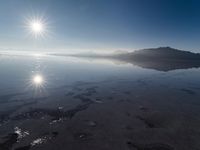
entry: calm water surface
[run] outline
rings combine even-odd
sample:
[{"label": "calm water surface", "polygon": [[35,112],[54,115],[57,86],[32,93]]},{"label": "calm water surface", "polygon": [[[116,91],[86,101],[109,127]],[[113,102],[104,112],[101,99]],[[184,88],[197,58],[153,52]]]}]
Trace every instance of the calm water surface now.
[{"label": "calm water surface", "polygon": [[[142,149],[149,150],[158,149],[162,150],[173,149],[197,149],[200,147],[199,143],[200,135],[200,69],[176,70],[165,72],[142,68],[126,63],[117,61],[94,59],[83,59],[70,57],[27,55],[22,56],[10,55],[0,55],[0,106],[1,124],[0,134],[1,140],[0,149],[13,149],[20,148],[35,149],[74,149]],[[40,77],[39,81],[35,79],[36,75]]]}]

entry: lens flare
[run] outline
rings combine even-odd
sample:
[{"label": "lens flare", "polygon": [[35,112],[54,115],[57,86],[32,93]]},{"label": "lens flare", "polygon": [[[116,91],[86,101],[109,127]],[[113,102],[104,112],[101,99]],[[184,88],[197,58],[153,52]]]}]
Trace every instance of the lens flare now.
[{"label": "lens flare", "polygon": [[49,31],[49,25],[48,21],[49,22],[46,17],[43,16],[45,15],[31,15],[33,16],[29,16],[28,18],[25,18],[25,27],[27,31],[28,35],[32,35],[30,36],[38,39],[39,38],[45,38],[47,35]]},{"label": "lens flare", "polygon": [[32,31],[36,33],[37,34],[43,32],[44,26],[42,22],[36,21],[32,21],[34,22],[31,22],[30,26]]},{"label": "lens flare", "polygon": [[28,29],[29,27],[29,32],[33,35],[34,35],[35,38],[42,36],[44,36],[44,35],[46,31],[46,27],[45,23],[44,23],[40,20],[31,20],[29,23]]}]

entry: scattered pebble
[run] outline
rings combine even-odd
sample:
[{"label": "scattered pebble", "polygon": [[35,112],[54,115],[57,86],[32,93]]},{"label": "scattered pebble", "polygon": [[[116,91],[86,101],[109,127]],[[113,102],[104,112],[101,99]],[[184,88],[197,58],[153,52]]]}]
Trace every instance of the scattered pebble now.
[{"label": "scattered pebble", "polygon": [[103,103],[101,99],[97,98],[93,101],[96,103]]},{"label": "scattered pebble", "polygon": [[87,120],[86,123],[88,126],[95,127],[97,126],[97,123],[95,121]]},{"label": "scattered pebble", "polygon": [[149,109],[145,108],[147,107],[141,106],[138,108],[143,111],[147,111]]},{"label": "scattered pebble", "polygon": [[60,110],[62,110],[64,108],[60,106],[60,107],[57,108]]},{"label": "scattered pebble", "polygon": [[65,119],[60,118],[55,120],[54,120],[49,123],[51,125],[55,123],[58,123],[63,121]]},{"label": "scattered pebble", "polygon": [[35,140],[31,143],[31,146],[33,146],[41,144],[47,141],[46,137],[42,137],[44,138],[39,138]]},{"label": "scattered pebble", "polygon": [[77,133],[76,135],[75,133],[75,137],[74,135],[75,139],[80,140],[86,140],[91,137],[91,134],[87,133]]}]

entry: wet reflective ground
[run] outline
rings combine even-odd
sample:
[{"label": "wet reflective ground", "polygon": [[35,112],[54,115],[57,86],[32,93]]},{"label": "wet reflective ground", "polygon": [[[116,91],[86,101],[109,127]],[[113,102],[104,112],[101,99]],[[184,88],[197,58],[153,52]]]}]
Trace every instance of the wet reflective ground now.
[{"label": "wet reflective ground", "polygon": [[117,61],[98,59],[83,59],[68,57],[49,56],[37,55],[22,56],[0,55],[0,150],[88,150],[92,149],[99,150],[186,150],[198,150],[200,146],[199,140],[200,138],[200,69],[174,70],[165,72],[142,68],[135,65]]}]

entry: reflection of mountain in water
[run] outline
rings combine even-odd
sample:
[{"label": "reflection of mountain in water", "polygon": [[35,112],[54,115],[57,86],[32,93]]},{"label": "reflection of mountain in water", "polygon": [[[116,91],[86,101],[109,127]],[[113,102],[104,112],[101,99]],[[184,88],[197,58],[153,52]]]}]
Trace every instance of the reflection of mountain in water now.
[{"label": "reflection of mountain in water", "polygon": [[149,49],[137,50],[137,51],[129,53],[116,55],[113,57],[132,63],[141,67],[154,69],[162,71],[167,71],[177,69],[197,68],[200,67],[200,54],[184,51],[179,50],[168,47],[159,47],[161,48]]},{"label": "reflection of mountain in water", "polygon": [[155,48],[138,50],[133,52],[119,53],[117,53],[113,55],[104,55],[92,54],[88,55],[86,54],[72,55],[77,57],[98,58],[106,58],[124,61],[124,62],[131,63],[140,67],[153,69],[161,71],[168,71],[177,69],[181,69],[196,68],[200,67],[200,54],[186,51],[179,50],[168,47],[162,47],[158,48]]}]

